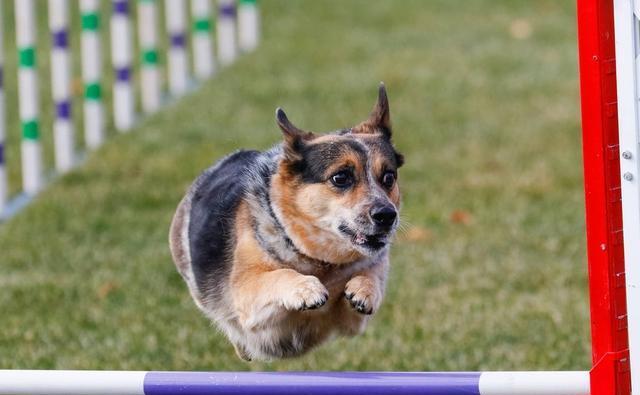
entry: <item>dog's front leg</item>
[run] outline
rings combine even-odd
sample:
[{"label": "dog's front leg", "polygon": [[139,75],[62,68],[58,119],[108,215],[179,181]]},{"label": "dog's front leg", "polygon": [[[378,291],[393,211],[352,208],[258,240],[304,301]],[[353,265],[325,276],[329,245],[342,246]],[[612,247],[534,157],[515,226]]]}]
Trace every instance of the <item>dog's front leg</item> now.
[{"label": "dog's front leg", "polygon": [[383,261],[366,270],[357,273],[345,284],[345,297],[352,307],[359,313],[369,315],[374,314],[379,308],[383,299],[388,269],[388,259],[384,259]]},{"label": "dog's front leg", "polygon": [[291,269],[262,270],[259,266],[255,265],[249,270],[245,270],[234,278],[232,292],[235,306],[241,326],[247,330],[255,330],[290,311],[300,311],[319,308],[325,304],[328,299],[329,294],[327,290],[317,277],[308,275],[303,275]]}]

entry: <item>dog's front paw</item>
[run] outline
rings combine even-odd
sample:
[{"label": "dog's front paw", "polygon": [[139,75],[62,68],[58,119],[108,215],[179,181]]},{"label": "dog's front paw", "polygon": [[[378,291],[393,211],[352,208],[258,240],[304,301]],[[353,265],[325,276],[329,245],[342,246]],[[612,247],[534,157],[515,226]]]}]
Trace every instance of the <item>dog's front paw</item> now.
[{"label": "dog's front paw", "polygon": [[375,313],[379,307],[381,302],[382,296],[375,282],[371,279],[365,276],[360,275],[352,278],[345,286],[345,297],[354,309],[359,313],[369,315]]},{"label": "dog's front paw", "polygon": [[308,275],[298,277],[287,292],[282,302],[285,308],[289,310],[297,310],[301,311],[305,310],[316,309],[322,306],[327,302],[329,295],[327,290],[317,277]]}]

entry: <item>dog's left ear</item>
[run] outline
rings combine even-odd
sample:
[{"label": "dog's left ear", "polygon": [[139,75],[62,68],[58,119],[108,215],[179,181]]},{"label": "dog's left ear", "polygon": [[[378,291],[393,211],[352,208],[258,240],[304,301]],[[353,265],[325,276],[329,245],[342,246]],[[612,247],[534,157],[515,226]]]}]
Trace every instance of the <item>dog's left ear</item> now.
[{"label": "dog's left ear", "polygon": [[294,162],[302,159],[302,155],[301,153],[306,141],[312,140],[315,136],[313,133],[304,131],[298,128],[291,123],[282,109],[279,106],[276,110],[276,121],[283,133],[284,139],[284,149],[285,159]]},{"label": "dog's left ear", "polygon": [[386,89],[384,83],[381,81],[378,91],[378,99],[368,119],[352,129],[354,133],[372,133],[381,132],[387,138],[391,139],[392,132],[388,99]]}]

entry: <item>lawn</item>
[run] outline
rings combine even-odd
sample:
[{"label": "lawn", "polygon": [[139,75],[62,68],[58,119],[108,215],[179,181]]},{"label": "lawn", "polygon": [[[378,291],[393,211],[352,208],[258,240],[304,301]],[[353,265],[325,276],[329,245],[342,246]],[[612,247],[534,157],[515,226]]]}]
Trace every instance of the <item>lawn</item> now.
[{"label": "lawn", "polygon": [[[458,370],[589,369],[590,360],[574,2],[546,0],[402,1],[301,1],[271,0],[262,2],[264,40],[258,49],[219,73],[196,92],[143,122],[129,134],[114,136],[79,169],[58,180],[27,209],[0,228],[0,368],[216,370]],[[193,178],[217,158],[240,147],[264,149],[279,141],[280,134],[273,120],[275,106],[282,106],[296,125],[320,132],[349,126],[364,118],[373,104],[379,80],[387,84],[397,145],[407,158],[399,176],[403,197],[403,228],[392,250],[392,268],[385,302],[364,335],[351,339],[338,339],[301,358],[279,362],[246,364],[237,359],[230,345],[197,310],[170,259],[167,234],[173,211]]]}]

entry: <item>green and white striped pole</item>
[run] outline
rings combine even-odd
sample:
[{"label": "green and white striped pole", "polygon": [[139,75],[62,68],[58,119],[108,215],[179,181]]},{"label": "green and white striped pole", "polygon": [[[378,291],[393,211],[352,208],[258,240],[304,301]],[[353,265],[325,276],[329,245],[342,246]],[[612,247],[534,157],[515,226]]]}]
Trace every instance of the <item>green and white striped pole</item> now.
[{"label": "green and white striped pole", "polygon": [[56,117],[54,123],[54,141],[56,170],[62,173],[69,171],[74,166],[74,138],[73,123],[71,115],[71,64],[68,40],[69,31],[68,30],[69,16],[67,0],[49,0],[49,25],[51,32],[52,43],[51,54],[51,72],[52,94],[56,110]]},{"label": "green and white striped pole", "polygon": [[82,76],[84,87],[84,101],[83,105],[85,142],[90,150],[98,147],[104,142],[104,112],[101,94],[102,89],[101,85],[102,65],[101,45],[99,35],[100,27],[99,0],[80,0],[81,24],[82,28],[81,37]]},{"label": "green and white striped pole", "polygon": [[238,11],[238,43],[241,50],[247,52],[254,50],[257,46],[259,41],[259,15],[256,0],[240,0]]},{"label": "green and white striped pole", "polygon": [[19,60],[18,78],[19,98],[19,112],[22,128],[22,140],[21,144],[23,189],[26,194],[34,195],[43,187],[43,171],[41,146],[39,132],[38,85],[36,67],[36,52],[35,47],[36,27],[34,17],[33,0],[15,0],[16,37]]},{"label": "green and white striped pole", "polygon": [[210,0],[192,0],[191,5],[193,29],[193,42],[194,72],[197,78],[201,80],[209,78],[214,73],[214,57],[212,48],[211,31],[212,24]]},{"label": "green and white striped pole", "polygon": [[155,0],[138,0],[138,32],[139,44],[141,52],[141,98],[142,108],[145,113],[150,113],[155,111],[160,107],[161,91],[161,77],[158,65],[157,22],[157,9]]}]

